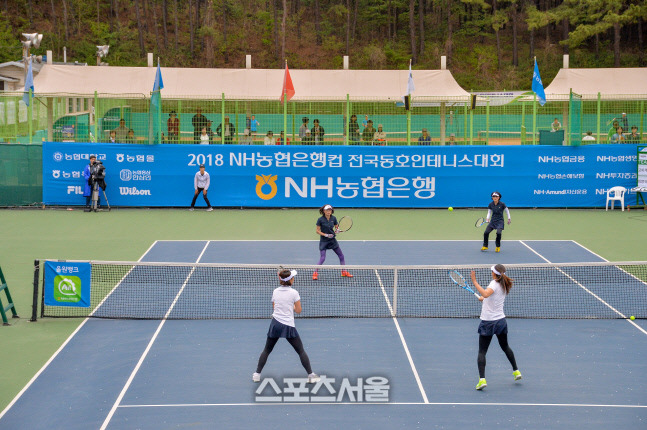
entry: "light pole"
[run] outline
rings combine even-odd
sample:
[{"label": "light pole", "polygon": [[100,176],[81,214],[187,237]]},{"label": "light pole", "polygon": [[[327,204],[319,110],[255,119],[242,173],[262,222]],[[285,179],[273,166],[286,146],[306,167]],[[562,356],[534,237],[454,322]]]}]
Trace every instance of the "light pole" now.
[{"label": "light pole", "polygon": [[39,47],[43,37],[43,35],[38,33],[23,33],[22,35],[25,40],[21,41],[23,48],[24,76],[26,81],[26,79],[28,68],[28,63],[30,59],[30,50],[32,47],[37,48]]},{"label": "light pole", "polygon": [[[97,51],[96,56],[97,54],[97,66],[101,66],[102,65],[101,58],[106,57],[108,53],[109,49],[109,45],[103,45],[101,46],[97,46]],[[108,63],[104,63],[102,64],[106,64]]]}]

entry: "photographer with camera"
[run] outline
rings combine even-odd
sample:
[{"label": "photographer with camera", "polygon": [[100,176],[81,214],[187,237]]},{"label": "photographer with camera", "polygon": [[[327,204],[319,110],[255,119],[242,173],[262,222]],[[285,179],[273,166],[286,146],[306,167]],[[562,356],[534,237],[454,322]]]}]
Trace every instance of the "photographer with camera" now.
[{"label": "photographer with camera", "polygon": [[97,160],[95,155],[91,155],[89,158],[89,163],[85,168],[83,173],[86,183],[83,194],[86,199],[86,211],[98,210],[96,209],[100,207],[100,201],[99,188],[103,189],[105,197],[105,190],[106,186],[105,179],[105,167],[102,162]]}]

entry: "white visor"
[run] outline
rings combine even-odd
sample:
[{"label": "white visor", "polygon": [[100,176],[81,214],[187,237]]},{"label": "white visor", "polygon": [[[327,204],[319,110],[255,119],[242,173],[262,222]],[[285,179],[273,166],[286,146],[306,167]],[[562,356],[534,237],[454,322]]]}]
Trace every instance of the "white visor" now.
[{"label": "white visor", "polygon": [[287,282],[296,276],[297,272],[296,270],[291,270],[290,273],[290,275],[285,278],[281,278],[279,275],[280,280],[284,282]]},{"label": "white visor", "polygon": [[332,206],[330,205],[325,205],[323,209],[325,210],[332,209]]},{"label": "white visor", "polygon": [[500,272],[496,270],[495,266],[492,266],[491,269],[492,272],[499,276],[501,276],[501,273]]}]

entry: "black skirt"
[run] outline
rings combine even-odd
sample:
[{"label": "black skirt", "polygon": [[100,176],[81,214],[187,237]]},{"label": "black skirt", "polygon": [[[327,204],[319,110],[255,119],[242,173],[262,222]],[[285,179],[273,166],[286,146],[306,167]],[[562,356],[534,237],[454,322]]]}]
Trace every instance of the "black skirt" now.
[{"label": "black skirt", "polygon": [[286,339],[299,337],[299,335],[296,328],[291,326],[285,325],[273,318],[272,318],[269,329],[267,335],[268,338],[286,338]]},{"label": "black skirt", "polygon": [[478,327],[478,331],[479,335],[486,336],[490,336],[504,334],[508,334],[507,322],[505,317],[501,319],[492,321],[486,321],[482,320]]},{"label": "black skirt", "polygon": [[339,243],[337,242],[336,238],[328,239],[330,238],[325,238],[325,240],[320,240],[319,245],[319,250],[321,251],[329,249],[333,250],[339,247]]}]

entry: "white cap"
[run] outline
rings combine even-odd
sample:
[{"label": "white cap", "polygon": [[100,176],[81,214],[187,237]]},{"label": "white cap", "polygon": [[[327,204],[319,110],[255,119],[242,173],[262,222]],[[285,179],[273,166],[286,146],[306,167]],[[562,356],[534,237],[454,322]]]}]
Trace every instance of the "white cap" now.
[{"label": "white cap", "polygon": [[328,204],[326,205],[325,205],[323,209],[325,210],[332,209],[332,206]]},{"label": "white cap", "polygon": [[285,278],[281,278],[279,275],[279,277],[281,281],[287,282],[293,278],[297,275],[297,271],[295,270],[291,270],[290,273],[290,275]]}]

